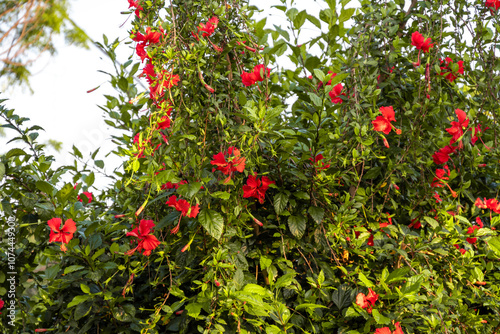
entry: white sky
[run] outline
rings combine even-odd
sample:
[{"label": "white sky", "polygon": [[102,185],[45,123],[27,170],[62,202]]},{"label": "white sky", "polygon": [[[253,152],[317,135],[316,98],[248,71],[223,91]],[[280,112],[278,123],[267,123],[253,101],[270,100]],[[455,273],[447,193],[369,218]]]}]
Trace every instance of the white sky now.
[{"label": "white sky", "polygon": [[[39,142],[45,142],[51,138],[63,143],[62,153],[58,153],[51,149],[49,153],[55,156],[57,165],[72,165],[73,157],[68,154],[74,144],[85,156],[101,147],[98,157],[113,167],[105,169],[111,174],[113,168],[119,165],[119,159],[110,160],[103,157],[115,147],[110,138],[111,133],[110,128],[103,122],[103,111],[97,107],[105,103],[104,94],[115,95],[108,81],[108,76],[97,71],[100,70],[114,73],[111,62],[103,53],[93,46],[89,50],[65,45],[63,39],[58,39],[55,44],[59,54],[53,57],[46,55],[38,59],[31,69],[33,74],[29,81],[35,94],[21,88],[7,89],[0,97],[10,99],[6,103],[7,108],[14,108],[17,114],[31,119],[30,125],[39,125],[46,130],[40,133]],[[71,0],[71,17],[95,41],[102,42],[103,32],[111,41],[116,38],[127,39],[132,17],[119,13],[128,9],[128,2],[124,0]],[[278,25],[285,21],[285,13],[276,9],[269,9],[273,5],[281,5],[280,0],[251,0],[251,4],[266,10],[264,14],[259,12],[255,17],[260,18],[267,16],[267,26]],[[310,15],[318,16],[319,10],[326,7],[326,3],[307,0],[296,0],[293,5],[300,10],[306,9]],[[123,45],[118,50],[118,60],[124,64],[130,54],[129,46]],[[5,142],[8,137],[12,138],[12,131],[7,129],[7,138],[0,138],[0,152],[6,152]],[[318,29],[306,22],[302,37],[306,37],[308,28],[311,32]],[[86,91],[100,85],[99,89],[91,93]]]}]

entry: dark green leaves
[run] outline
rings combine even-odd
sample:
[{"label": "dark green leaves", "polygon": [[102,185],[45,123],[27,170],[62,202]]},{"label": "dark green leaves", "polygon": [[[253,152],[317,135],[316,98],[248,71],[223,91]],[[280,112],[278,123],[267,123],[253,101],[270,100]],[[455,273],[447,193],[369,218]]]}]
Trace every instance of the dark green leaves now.
[{"label": "dark green leaves", "polygon": [[306,227],[306,219],[302,216],[290,216],[288,219],[288,225],[291,232],[295,237],[300,238],[302,237],[305,231]]},{"label": "dark green leaves", "polygon": [[200,223],[211,236],[218,240],[219,240],[222,235],[224,227],[224,221],[222,216],[218,212],[208,209],[204,209],[199,212],[198,219]]}]

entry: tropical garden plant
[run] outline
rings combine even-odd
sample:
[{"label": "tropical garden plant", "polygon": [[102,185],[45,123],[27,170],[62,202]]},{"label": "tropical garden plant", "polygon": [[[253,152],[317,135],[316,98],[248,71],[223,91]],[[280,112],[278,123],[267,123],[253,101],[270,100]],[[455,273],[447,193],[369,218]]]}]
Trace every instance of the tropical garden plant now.
[{"label": "tropical garden plant", "polygon": [[[19,145],[0,157],[2,230],[15,236],[16,298],[9,298],[9,251],[2,253],[2,331],[74,333],[494,333],[500,331],[500,240],[496,228],[500,220],[498,122],[499,62],[496,56],[499,35],[498,16],[500,1],[394,1],[364,0],[355,8],[348,1],[327,0],[316,17],[286,1],[276,8],[284,13],[288,23],[272,28],[251,18],[257,9],[245,1],[129,0],[131,58],[109,77],[117,96],[106,96],[106,123],[117,130],[115,153],[125,161],[105,190],[93,187],[96,175],[105,166],[95,151],[85,165],[53,167],[53,160],[36,141],[38,127],[26,127],[26,120],[11,110],[2,109],[3,127],[16,132]],[[101,45],[113,62],[120,42],[105,39]],[[306,25],[318,33],[306,42],[300,36]],[[9,322],[11,300],[16,300],[11,328]],[[148,89],[142,92],[137,83],[147,81]],[[293,66],[281,66],[285,57]],[[72,154],[83,159],[76,147]]]}]

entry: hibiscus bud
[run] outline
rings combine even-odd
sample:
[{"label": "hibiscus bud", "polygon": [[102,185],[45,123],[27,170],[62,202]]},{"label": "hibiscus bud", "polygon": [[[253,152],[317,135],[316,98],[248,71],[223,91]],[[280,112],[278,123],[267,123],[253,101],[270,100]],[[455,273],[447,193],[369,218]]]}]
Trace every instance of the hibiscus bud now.
[{"label": "hibiscus bud", "polygon": [[486,164],[480,164],[477,166],[481,168],[486,167]]},{"label": "hibiscus bud", "polygon": [[181,250],[181,252],[184,252],[189,248],[190,244],[191,243],[186,244]]},{"label": "hibiscus bud", "polygon": [[219,287],[220,286],[220,282],[219,282],[215,279],[214,281],[216,286]]},{"label": "hibiscus bud", "polygon": [[176,311],[175,314],[177,315],[181,315],[182,314],[184,310],[178,310],[180,311]]},{"label": "hibiscus bud", "polygon": [[264,226],[262,225],[264,224],[255,218],[253,218],[254,222],[260,226]]},{"label": "hibiscus bud", "polygon": [[207,84],[205,84],[205,88],[211,92],[209,93],[214,93],[215,91],[212,87]]},{"label": "hibiscus bud", "polygon": [[145,205],[143,205],[136,211],[135,215],[137,216],[141,214],[145,207]]},{"label": "hibiscus bud", "polygon": [[115,215],[114,218],[119,219],[117,218],[122,218],[126,216],[125,214],[118,214],[120,215]]},{"label": "hibiscus bud", "polygon": [[399,186],[398,186],[395,184],[393,184],[394,188],[398,190],[400,190]]},{"label": "hibiscus bud", "polygon": [[399,136],[402,132],[402,130],[400,129],[396,129],[396,132]]},{"label": "hibiscus bud", "polygon": [[384,136],[383,140],[384,146],[388,148],[390,147],[388,142],[386,138]]},{"label": "hibiscus bud", "polygon": [[87,93],[90,93],[98,89],[100,86],[98,86],[94,88],[87,91]]}]

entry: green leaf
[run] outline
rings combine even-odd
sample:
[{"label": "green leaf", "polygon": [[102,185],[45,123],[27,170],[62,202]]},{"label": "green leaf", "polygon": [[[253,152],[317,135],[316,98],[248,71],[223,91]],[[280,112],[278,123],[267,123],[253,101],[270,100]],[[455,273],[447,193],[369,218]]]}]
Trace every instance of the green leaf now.
[{"label": "green leaf", "polygon": [[23,150],[18,148],[14,148],[14,149],[9,150],[6,155],[7,160],[8,159],[15,156],[25,155],[29,155]]},{"label": "green leaf", "polygon": [[388,284],[394,282],[402,280],[404,280],[406,275],[410,270],[410,268],[408,267],[404,267],[395,270],[392,272],[390,274],[387,278],[386,281]]},{"label": "green leaf", "polygon": [[339,286],[337,290],[332,293],[332,300],[339,310],[341,310],[345,308],[350,306],[352,303],[351,291],[352,291],[347,284],[342,284],[344,285]]},{"label": "green leaf", "polygon": [[378,325],[379,324],[386,324],[386,325],[390,324],[390,319],[386,317],[379,313],[380,312],[376,309],[373,309],[372,312],[372,314],[374,318]]},{"label": "green leaf", "polygon": [[61,202],[63,202],[67,201],[70,197],[75,196],[76,198],[76,195],[72,194],[75,192],[74,188],[71,184],[67,183],[56,193],[56,195],[57,199]]},{"label": "green leaf", "polygon": [[83,269],[86,267],[79,265],[72,265],[70,266],[65,268],[64,273],[65,274],[66,274]]},{"label": "green leaf", "polygon": [[218,192],[211,193],[210,195],[215,198],[219,198],[225,200],[229,199],[230,197],[230,193],[221,191],[216,191]]},{"label": "green leaf", "polygon": [[244,292],[252,294],[256,294],[263,297],[268,297],[272,296],[271,292],[263,287],[260,286],[256,284],[247,284],[243,289]]},{"label": "green leaf", "polygon": [[342,8],[341,13],[339,17],[339,23],[342,23],[350,19],[354,13],[355,12],[355,8]]},{"label": "green leaf", "polygon": [[497,237],[490,238],[488,241],[488,245],[491,250],[498,256],[500,256],[500,237],[497,236]]},{"label": "green leaf", "polygon": [[52,195],[55,189],[51,184],[45,181],[44,181],[41,180],[36,182],[36,187],[41,191],[49,195]]},{"label": "green leaf", "polygon": [[67,305],[67,308],[74,306],[86,301],[87,300],[92,296],[90,295],[77,295],[79,296],[75,296],[71,302]]},{"label": "green leaf", "polygon": [[324,72],[319,69],[314,69],[314,73],[317,78],[322,82],[325,80],[325,76]]},{"label": "green leaf", "polygon": [[322,100],[319,96],[314,93],[310,92],[308,92],[308,95],[315,106],[320,107],[322,106]]},{"label": "green leaf", "polygon": [[288,225],[291,232],[295,237],[300,238],[302,237],[305,231],[306,227],[306,219],[302,216],[293,216],[293,215],[288,218]]},{"label": "green leaf", "polygon": [[197,182],[193,182],[195,183],[191,183],[180,185],[178,189],[177,188],[177,193],[184,197],[188,198],[192,198],[199,191],[201,187],[201,183]]},{"label": "green leaf", "polygon": [[294,272],[290,272],[292,273],[288,273],[278,278],[278,279],[275,284],[276,289],[277,288],[281,288],[289,286],[292,282],[297,273]]},{"label": "green leaf", "polygon": [[81,282],[80,287],[82,291],[83,292],[87,294],[91,293],[90,292],[90,289],[86,284],[82,283]]},{"label": "green leaf", "polygon": [[312,310],[318,308],[327,308],[326,306],[322,305],[315,304],[311,303],[303,303],[305,304],[301,304],[296,307],[295,310],[306,309],[310,309]]},{"label": "green leaf", "polygon": [[439,225],[439,223],[434,219],[430,217],[426,216],[424,216],[424,218],[429,225],[434,229],[436,229]]},{"label": "green leaf", "polygon": [[222,216],[218,212],[208,209],[202,209],[198,216],[198,220],[200,223],[211,236],[218,240],[219,240],[222,235],[224,227],[224,221]]},{"label": "green leaf", "polygon": [[0,181],[2,180],[5,174],[5,166],[4,164],[0,162]]},{"label": "green leaf", "polygon": [[284,193],[280,192],[274,196],[274,205],[275,211],[278,215],[283,211],[286,206],[288,202],[288,195]]},{"label": "green leaf", "polygon": [[81,303],[75,308],[74,315],[75,320],[78,320],[84,317],[89,313],[92,308],[92,303],[88,302],[90,303]]},{"label": "green leaf", "polygon": [[311,206],[310,208],[309,206],[308,212],[318,225],[319,224],[320,224],[323,219],[324,215],[324,209],[319,207],[315,207]]},{"label": "green leaf", "polygon": [[272,263],[272,259],[268,257],[264,256],[261,256],[260,259],[260,265],[262,270],[268,268]]},{"label": "green leaf", "polygon": [[85,177],[85,183],[90,187],[94,183],[95,179],[94,173],[92,171],[90,174]]},{"label": "green leaf", "polygon": [[188,314],[188,316],[190,316],[194,318],[196,318],[199,316],[202,306],[201,304],[197,303],[191,303],[187,305],[186,305],[185,309],[187,310]]},{"label": "green leaf", "polygon": [[358,277],[361,282],[363,282],[363,284],[367,287],[373,287],[374,285],[373,283],[369,281],[367,277],[361,272],[360,271]]}]

